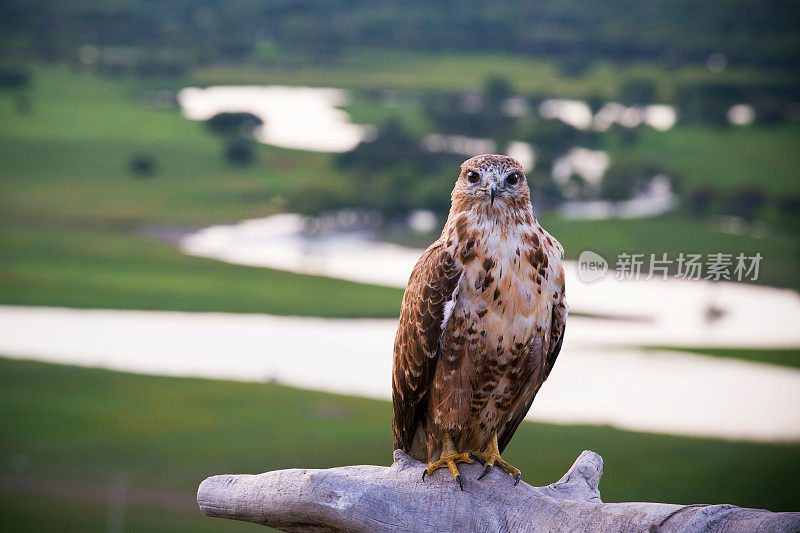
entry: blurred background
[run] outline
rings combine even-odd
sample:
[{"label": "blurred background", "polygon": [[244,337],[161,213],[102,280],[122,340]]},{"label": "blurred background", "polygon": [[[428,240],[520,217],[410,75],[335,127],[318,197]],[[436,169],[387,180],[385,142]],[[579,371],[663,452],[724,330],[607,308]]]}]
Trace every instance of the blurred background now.
[{"label": "blurred background", "polygon": [[[566,248],[571,322],[558,364],[505,455],[532,485],[555,482],[584,448],[604,456],[603,500],[724,503],[777,510],[800,510],[800,221],[800,7],[781,0],[521,1],[334,2],[318,0],[4,1],[0,5],[0,447],[0,526],[5,530],[246,530],[256,526],[203,519],[193,501],[198,482],[215,473],[255,473],[279,468],[391,463],[390,355],[404,284],[418,255],[441,232],[460,161],[487,151],[513,155],[525,166],[537,217]],[[606,264],[596,280],[581,276],[576,260],[589,249]],[[642,254],[641,277],[615,270],[626,266],[621,254]],[[680,254],[698,254],[703,270],[690,280]]]}]

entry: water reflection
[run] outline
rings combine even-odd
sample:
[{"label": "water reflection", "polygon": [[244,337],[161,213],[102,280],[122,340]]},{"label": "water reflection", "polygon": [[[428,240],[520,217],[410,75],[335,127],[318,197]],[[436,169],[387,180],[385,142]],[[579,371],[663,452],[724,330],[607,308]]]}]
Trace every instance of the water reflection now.
[{"label": "water reflection", "polygon": [[372,127],[350,123],[350,116],[339,108],[347,103],[347,92],[342,89],[275,86],[215,86],[204,89],[191,87],[180,90],[178,100],[186,117],[193,120],[206,120],[221,112],[248,112],[260,118],[265,124],[255,131],[255,137],[260,142],[280,147],[325,152],[347,152],[370,135]]}]

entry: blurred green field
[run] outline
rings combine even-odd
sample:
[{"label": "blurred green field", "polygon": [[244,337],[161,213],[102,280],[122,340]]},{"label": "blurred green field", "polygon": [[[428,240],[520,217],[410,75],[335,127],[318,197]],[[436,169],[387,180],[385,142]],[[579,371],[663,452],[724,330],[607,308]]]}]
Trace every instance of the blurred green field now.
[{"label": "blurred green field", "polygon": [[[258,147],[258,162],[250,167],[233,167],[223,161],[221,144],[201,124],[184,119],[177,110],[149,109],[141,103],[142,92],[159,85],[154,82],[120,81],[54,67],[36,67],[31,95],[31,113],[22,115],[14,109],[12,94],[0,94],[0,242],[0,299],[2,303],[91,307],[260,312],[325,316],[397,316],[400,291],[236,266],[182,256],[174,247],[151,236],[162,231],[178,233],[207,224],[267,215],[285,209],[286,199],[308,184],[328,191],[342,186],[331,166],[331,155]],[[654,219],[594,221],[564,221],[544,213],[541,221],[562,241],[570,259],[589,248],[609,257],[621,251],[761,252],[765,256],[760,283],[797,288],[800,284],[800,245],[796,237],[771,233],[762,238],[726,234],[704,223],[676,215]],[[773,149],[774,156],[760,162],[774,190],[797,190],[790,147],[797,128],[728,130],[716,136],[699,130],[677,128],[669,133],[644,132],[640,143],[627,149],[659,153],[660,145],[676,147],[662,155],[678,165],[677,153],[696,163],[685,179],[699,183],[718,179],[713,168],[730,159],[731,177],[744,180],[755,173],[760,149]],[[398,112],[424,128],[424,118],[419,109],[385,108],[359,100],[353,102],[358,120],[380,119],[381,113]],[[137,180],[128,170],[129,159],[136,153],[150,154],[157,162],[156,176]],[[719,147],[699,157],[691,146],[705,139]],[[735,153],[723,152],[724,134],[737,141]]]},{"label": "blurred green field", "polygon": [[607,143],[602,147],[610,152],[612,159],[621,163],[640,161],[649,161],[674,171],[680,181],[679,187],[688,192],[700,187],[708,187],[720,191],[731,191],[744,186],[756,187],[768,195],[800,195],[800,125],[796,123],[774,127],[756,126],[719,128],[691,125],[680,125],[666,132],[660,132],[644,127],[634,144]]},{"label": "blurred green field", "polygon": [[[150,109],[141,101],[142,93],[151,86],[141,82],[120,80],[114,81],[90,74],[75,74],[64,68],[35,68],[29,115],[14,111],[12,93],[0,93],[0,174],[4,178],[0,198],[3,218],[57,225],[67,222],[129,228],[146,223],[188,227],[266,215],[282,209],[282,196],[303,184],[331,180],[328,176],[330,155],[274,149],[258,145],[258,164],[248,167],[230,166],[222,156],[222,143],[207,132],[205,124],[184,119],[177,109]],[[155,176],[136,179],[127,168],[131,157],[140,153],[149,154],[156,162]]]},{"label": "blurred green field", "polygon": [[788,74],[744,68],[731,68],[721,73],[710,73],[703,65],[682,65],[669,69],[661,68],[657,64],[632,62],[627,64],[598,61],[588,65],[585,71],[573,75],[564,73],[554,62],[504,54],[435,53],[376,50],[361,50],[357,53],[345,54],[334,62],[304,65],[300,68],[275,65],[261,67],[228,65],[195,68],[191,73],[191,82],[202,85],[240,83],[327,86],[372,90],[377,89],[392,89],[448,91],[480,90],[487,78],[496,76],[507,78],[515,90],[524,94],[544,94],[581,98],[592,96],[615,98],[624,83],[633,80],[647,79],[657,83],[659,99],[665,100],[671,98],[677,86],[687,83],[713,82],[734,84],[757,81],[783,81],[792,79]]},{"label": "blurred green field", "polygon": [[[124,84],[89,75],[76,75],[62,68],[37,69],[30,116],[14,112],[10,95],[0,98],[0,274],[0,303],[12,304],[198,311],[257,312],[335,317],[396,316],[402,294],[400,290],[228,264],[183,255],[174,245],[151,236],[161,230],[179,232],[207,224],[266,215],[282,209],[281,196],[306,180],[325,179],[328,155],[259,148],[260,165],[242,168],[231,167],[222,160],[220,142],[206,133],[202,124],[186,120],[175,110],[148,110],[137,101],[140,95]],[[128,159],[136,152],[151,154],[157,161],[157,176],[136,180],[127,169]]]},{"label": "blurred green field", "polygon": [[0,302],[5,304],[127,309],[264,313],[329,317],[397,317],[403,290],[260,268],[240,266],[184,255],[173,245],[134,233],[97,228],[32,228],[0,226]]},{"label": "blurred green field", "polygon": [[800,349],[752,349],[744,348],[740,349],[730,348],[666,347],[658,347],[652,346],[645,349],[656,350],[667,350],[694,353],[704,355],[719,357],[740,359],[750,361],[785,366],[796,368],[800,368]]},{"label": "blurred green field", "polygon": [[719,252],[752,256],[759,252],[762,256],[758,284],[800,289],[800,238],[795,235],[778,233],[765,236],[731,234],[708,223],[676,213],[658,217],[637,219],[618,219],[585,221],[565,220],[555,217],[541,216],[540,223],[563,244],[567,258],[576,259],[583,250],[592,250],[606,258],[610,266],[615,264],[617,255],[621,253],[655,253],[659,259],[664,252],[674,260],[680,252],[708,254]]},{"label": "blurred green field", "polygon": [[[145,376],[101,370],[3,359],[0,363],[0,418],[4,421],[0,439],[0,493],[0,524],[7,530],[103,529],[108,507],[91,494],[106,489],[114,472],[127,472],[132,500],[148,491],[169,495],[158,509],[134,503],[126,512],[131,529],[223,530],[245,526],[203,519],[190,506],[200,480],[215,473],[252,473],[299,466],[317,468],[351,464],[389,464],[391,460],[390,403],[307,391],[276,385]],[[504,457],[522,469],[525,481],[539,486],[558,480],[584,448],[601,453],[606,464],[600,488],[604,501],[661,501],[677,503],[728,503],[774,510],[800,510],[800,494],[795,489],[800,469],[800,445],[760,444],[662,436],[591,426],[563,426],[523,423]],[[72,496],[53,495],[52,485],[74,485]]]}]

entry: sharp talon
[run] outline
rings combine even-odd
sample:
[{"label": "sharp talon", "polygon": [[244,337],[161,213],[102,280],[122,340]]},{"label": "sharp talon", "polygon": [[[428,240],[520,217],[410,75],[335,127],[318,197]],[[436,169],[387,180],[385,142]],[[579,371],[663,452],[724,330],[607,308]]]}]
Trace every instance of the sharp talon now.
[{"label": "sharp talon", "polygon": [[479,480],[489,473],[492,468],[492,466],[493,465],[489,464],[487,465],[486,465],[482,473],[477,479]]},{"label": "sharp talon", "polygon": [[457,475],[456,477],[456,481],[457,481],[460,487],[461,491],[463,491],[463,484],[462,479],[460,475]]},{"label": "sharp talon", "polygon": [[514,486],[516,486],[519,482],[521,478],[521,473],[519,473],[515,475],[515,481]]},{"label": "sharp talon", "polygon": [[479,462],[482,465],[486,464],[484,463],[486,462],[476,455],[472,453],[469,453],[468,456],[472,459]]},{"label": "sharp talon", "polygon": [[427,474],[427,469],[424,469],[422,475],[422,480],[424,481]]}]

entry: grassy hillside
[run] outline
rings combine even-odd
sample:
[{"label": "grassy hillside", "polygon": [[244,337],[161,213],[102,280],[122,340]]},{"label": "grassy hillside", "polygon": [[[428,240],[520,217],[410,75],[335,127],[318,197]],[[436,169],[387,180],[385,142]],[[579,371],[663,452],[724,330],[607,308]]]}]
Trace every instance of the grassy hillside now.
[{"label": "grassy hillside", "polygon": [[[96,529],[104,527],[108,505],[101,499],[113,473],[127,472],[132,503],[126,515],[134,529],[149,529],[159,521],[163,529],[224,530],[222,523],[202,520],[190,505],[198,483],[208,475],[227,472],[252,473],[285,467],[326,467],[351,464],[389,464],[391,460],[390,403],[299,390],[274,384],[249,384],[193,379],[166,378],[0,359],[0,419],[4,429],[0,434],[0,523],[14,530]],[[557,480],[584,448],[594,450],[605,458],[605,473],[600,487],[604,501],[724,502],[776,510],[798,510],[800,503],[794,484],[800,472],[800,446],[772,445],[660,436],[622,431],[605,427],[561,426],[524,422],[508,449],[506,459],[521,468],[526,482],[541,485]],[[158,509],[141,502],[160,493]]]},{"label": "grassy hillside", "polygon": [[129,232],[107,230],[0,227],[0,304],[39,305],[96,308],[148,309],[159,310],[240,312],[331,317],[393,317],[399,314],[402,290],[259,268],[239,266],[184,255],[173,246]]},{"label": "grassy hillside", "polygon": [[[12,106],[12,94],[0,94],[0,291],[0,303],[12,304],[149,309],[253,312],[324,316],[396,316],[402,294],[399,290],[260,269],[234,266],[182,255],[175,246],[144,235],[270,214],[283,207],[282,195],[292,191],[300,184],[326,175],[328,156],[259,147],[260,162],[252,167],[232,167],[223,162],[220,143],[204,131],[204,125],[184,119],[176,110],[152,110],[138,103],[143,85],[126,85],[89,75],[76,75],[60,68],[39,69],[31,95],[32,111],[20,115]],[[127,168],[134,153],[147,153],[156,160],[156,175],[137,180]]]},{"label": "grassy hillside", "polygon": [[[267,215],[281,209],[282,196],[303,184],[316,181],[328,173],[330,155],[273,149],[260,144],[257,165],[241,167],[232,166],[224,161],[222,143],[207,132],[204,124],[184,119],[177,109],[150,109],[142,102],[142,93],[150,87],[147,83],[114,81],[88,74],[75,74],[63,68],[40,68],[35,71],[35,82],[30,94],[31,110],[27,115],[14,110],[12,93],[0,93],[0,168],[4,186],[0,192],[3,219],[16,218],[24,221],[63,222],[129,227],[144,223],[189,226]],[[136,179],[129,170],[130,158],[136,154],[146,154],[154,159],[156,168],[153,177]]]},{"label": "grassy hillside", "polygon": [[674,97],[677,88],[684,85],[709,82],[735,85],[771,81],[777,83],[793,82],[791,75],[780,71],[766,73],[747,67],[734,67],[721,73],[710,73],[704,65],[684,64],[666,69],[656,63],[635,62],[620,64],[601,59],[588,65],[578,73],[565,73],[557,64],[542,58],[471,52],[457,54],[443,53],[362,50],[357,53],[347,53],[335,61],[303,65],[300,69],[295,65],[271,65],[262,67],[251,65],[219,65],[196,67],[189,72],[194,83],[202,84],[251,83],[347,87],[355,89],[395,89],[458,92],[483,89],[486,78],[500,77],[508,80],[513,89],[522,94],[548,94],[560,97],[584,98],[594,96],[610,99],[618,98],[622,87],[631,80],[650,80],[656,85],[659,100],[666,101]]},{"label": "grassy hillside", "polygon": [[[32,110],[26,115],[15,110],[13,94],[0,92],[0,303],[155,309],[238,311],[325,316],[395,316],[398,310],[401,291],[228,265],[182,256],[174,247],[146,235],[265,215],[284,209],[299,190],[332,190],[347,186],[332,165],[330,155],[258,146],[258,161],[251,167],[229,166],[221,156],[222,145],[198,123],[186,120],[174,109],[150,109],[141,103],[142,91],[158,86],[153,83],[116,81],[54,67],[37,67],[30,96]],[[761,252],[763,256],[761,283],[800,288],[800,245],[795,237],[771,234],[763,238],[725,234],[704,222],[676,216],[644,220],[564,221],[544,215],[541,222],[562,241],[570,258],[589,248],[609,257],[619,252]],[[653,155],[683,170],[687,182],[718,184],[755,179],[774,192],[796,191],[795,168],[800,165],[792,149],[797,127],[772,129],[750,128],[716,133],[710,130],[677,128],[669,133],[644,132],[637,144],[621,149],[620,153]],[[425,123],[419,109],[377,107],[357,99],[358,120],[378,119],[381,112],[401,112],[422,129]],[[130,158],[140,152],[154,158],[157,172],[150,178],[135,178],[128,169]]]},{"label": "grassy hillside", "polygon": [[679,186],[685,191],[690,192],[699,187],[709,187],[722,192],[735,190],[744,186],[755,187],[770,196],[800,195],[800,152],[797,148],[800,143],[800,125],[792,124],[776,127],[757,126],[721,128],[680,124],[672,130],[665,132],[658,132],[649,128],[643,128],[635,143],[627,146],[609,142],[605,147],[614,160],[622,163],[638,161],[647,161],[656,163],[673,172],[680,181]]}]

